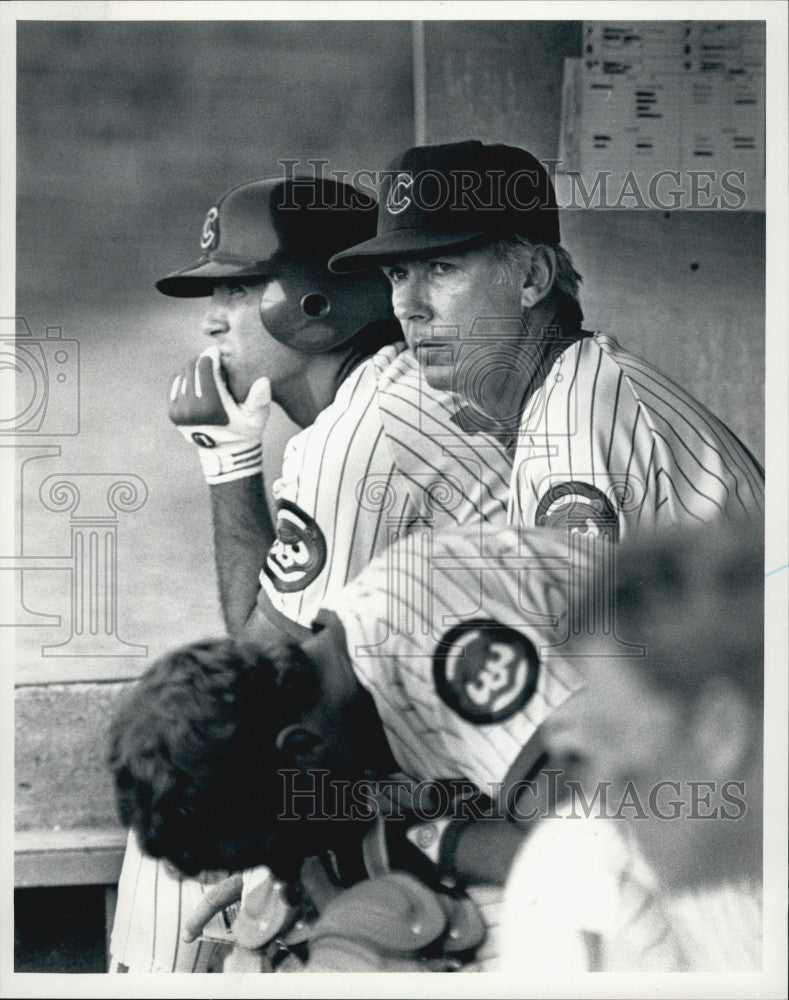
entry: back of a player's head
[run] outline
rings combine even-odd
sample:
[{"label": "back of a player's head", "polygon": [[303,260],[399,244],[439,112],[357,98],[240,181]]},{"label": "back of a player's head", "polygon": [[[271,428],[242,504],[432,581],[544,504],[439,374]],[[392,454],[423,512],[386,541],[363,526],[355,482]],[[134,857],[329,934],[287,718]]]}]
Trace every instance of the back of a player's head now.
[{"label": "back of a player's head", "polygon": [[729,683],[757,711],[763,699],[763,644],[764,542],[761,528],[736,522],[707,525],[642,538],[635,544],[623,543],[616,557],[616,617],[618,638],[646,646],[644,658],[633,661],[653,687],[690,707],[712,681]]},{"label": "back of a player's head", "polygon": [[286,875],[299,856],[297,830],[288,830],[286,839],[276,821],[282,799],[281,769],[293,765],[275,745],[281,725],[294,721],[315,701],[317,690],[312,665],[298,646],[282,643],[261,648],[229,638],[192,644],[165,654],[139,679],[111,724],[109,762],[114,775],[118,808],[122,822],[135,830],[144,849],[153,856],[167,858],[188,875],[207,869],[244,867],[265,862]]}]

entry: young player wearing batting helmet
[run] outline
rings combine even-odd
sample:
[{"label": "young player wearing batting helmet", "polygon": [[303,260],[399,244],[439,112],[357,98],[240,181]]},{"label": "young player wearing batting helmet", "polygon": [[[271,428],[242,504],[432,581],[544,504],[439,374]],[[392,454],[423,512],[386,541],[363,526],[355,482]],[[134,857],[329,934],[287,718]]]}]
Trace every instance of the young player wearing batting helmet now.
[{"label": "young player wearing batting helmet", "polygon": [[[464,434],[455,421],[455,402],[448,394],[424,393],[416,358],[403,348],[397,323],[388,316],[387,291],[381,275],[335,277],[325,267],[330,254],[374,232],[375,201],[353,188],[327,180],[282,178],[251,182],[229,191],[209,211],[200,237],[201,257],[195,264],[159,280],[158,290],[177,297],[209,296],[203,327],[213,344],[184,368],[171,385],[170,418],[197,451],[211,494],[221,601],[228,630],[261,636],[273,629],[304,636],[325,594],[351,580],[372,557],[403,532],[474,523],[494,530],[505,521],[510,459],[494,437]],[[130,848],[124,867],[112,947],[114,964],[142,971],[202,968],[212,960],[205,945],[179,942],[181,920],[205,892],[197,882],[179,883]],[[288,443],[280,479],[274,485],[276,513],[272,524],[262,483],[262,437],[272,399],[306,429]],[[150,908],[163,912],[151,921]]]},{"label": "young player wearing batting helmet", "polygon": [[[359,363],[380,353],[379,362],[387,366],[402,349],[401,331],[392,319],[381,280],[376,275],[363,282],[337,280],[325,266],[335,247],[347,245],[357,233],[370,231],[375,213],[375,200],[349,186],[332,181],[271,179],[247,183],[226,193],[207,214],[200,241],[201,257],[195,264],[157,281],[157,288],[168,296],[208,298],[202,326],[212,345],[187,364],[172,385],[169,416],[190,444],[196,445],[210,493],[215,526],[220,591],[227,627],[237,631],[254,609],[259,587],[258,577],[273,545],[274,582],[285,593],[301,595],[324,570],[330,556],[324,534],[311,509],[285,510],[272,525],[261,478],[263,438],[271,401],[278,403],[296,425],[308,428],[344,387],[343,397],[357,389],[369,405],[375,370]],[[364,424],[365,411],[359,407],[353,416],[360,422],[365,460],[370,458],[372,432]],[[313,486],[321,481],[318,471],[299,468],[295,475],[308,473]],[[288,617],[289,608],[281,604],[276,610]]]},{"label": "young player wearing batting helmet", "polygon": [[640,528],[747,514],[757,524],[763,517],[763,470],[736,436],[697,401],[647,363],[624,352],[612,337],[583,329],[578,294],[579,275],[560,239],[559,215],[552,180],[537,159],[521,148],[468,142],[408,149],[384,174],[377,235],[334,256],[329,266],[340,274],[380,266],[391,282],[394,311],[431,387],[459,392],[480,415],[518,433],[511,490],[511,522],[526,527],[566,523],[567,514],[586,513],[589,524],[614,524],[622,537]]}]

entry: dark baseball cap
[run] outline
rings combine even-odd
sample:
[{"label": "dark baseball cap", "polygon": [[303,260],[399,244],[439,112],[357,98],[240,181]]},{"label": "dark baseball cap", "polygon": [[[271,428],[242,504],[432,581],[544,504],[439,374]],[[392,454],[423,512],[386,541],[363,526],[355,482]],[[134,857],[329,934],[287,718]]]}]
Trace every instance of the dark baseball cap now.
[{"label": "dark baseball cap", "polygon": [[409,148],[383,175],[376,236],[336,254],[329,262],[330,270],[341,273],[375,266],[404,257],[423,257],[435,252],[467,249],[503,237],[521,235],[533,242],[557,245],[560,241],[558,211],[554,188],[547,171],[533,155],[523,149],[500,144],[489,145],[473,140],[460,143]]},{"label": "dark baseball cap", "polygon": [[280,177],[253,181],[236,187],[224,194],[207,213],[200,239],[201,256],[198,261],[157,281],[156,288],[166,295],[181,297],[209,296],[217,284],[234,279],[262,278],[275,273],[280,262],[326,268],[330,256],[375,234],[376,198],[349,185],[323,178]]}]

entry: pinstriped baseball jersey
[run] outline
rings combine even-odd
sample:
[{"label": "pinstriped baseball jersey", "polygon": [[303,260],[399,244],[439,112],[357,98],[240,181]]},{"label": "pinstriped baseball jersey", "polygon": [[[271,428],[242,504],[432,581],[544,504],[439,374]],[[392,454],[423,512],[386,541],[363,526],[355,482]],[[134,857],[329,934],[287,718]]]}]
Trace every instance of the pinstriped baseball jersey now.
[{"label": "pinstriped baseball jersey", "polygon": [[320,414],[314,424],[291,439],[284,455],[282,477],[272,487],[277,507],[277,535],[260,577],[259,608],[280,623],[283,617],[308,627],[326,595],[340,589],[390,543],[417,526],[429,531],[475,524],[479,533],[494,532],[505,524],[511,463],[502,444],[485,434],[467,435],[454,421],[456,403],[449,394],[425,390],[416,358],[393,344],[364,361],[343,383],[333,403]]},{"label": "pinstriped baseball jersey", "polygon": [[512,973],[528,968],[533,974],[554,975],[558,969],[567,974],[602,971],[648,971],[681,972],[697,968],[686,946],[686,937],[675,928],[664,904],[666,895],[655,886],[654,877],[623,834],[621,822],[591,816],[583,816],[565,807],[553,818],[541,820],[522,847],[510,873],[504,896],[501,933],[501,971]]},{"label": "pinstriped baseball jersey", "polygon": [[490,783],[501,782],[543,720],[577,688],[580,681],[569,663],[549,653],[566,624],[569,586],[566,532],[536,531],[520,534],[508,529],[488,538],[481,554],[477,532],[466,530],[423,538],[412,534],[372,562],[344,592],[327,600],[317,623],[345,633],[341,638],[358,679],[372,696],[396,761],[405,772],[422,780],[468,777],[491,795]]},{"label": "pinstriped baseball jersey", "polygon": [[[342,587],[399,535],[418,526],[426,533],[448,526],[476,524],[481,543],[482,531],[497,531],[505,524],[511,462],[497,440],[483,435],[466,435],[453,421],[455,406],[449,394],[425,393],[416,359],[400,345],[389,345],[357,367],[343,383],[333,403],[306,429],[288,443],[283,460],[283,474],[273,489],[278,506],[277,538],[261,576],[260,606],[265,614],[309,626],[326,593]],[[191,945],[178,942],[181,913],[190,914],[203,890],[198,881],[174,878],[165,864],[144,856],[131,841],[124,860],[118,913],[112,935],[113,962],[129,966],[132,971],[204,971],[221,947],[198,942]],[[150,901],[150,907],[134,907],[135,885]]]},{"label": "pinstriped baseball jersey", "polygon": [[678,895],[661,888],[630,837],[624,835],[623,825],[615,820],[577,814],[574,807],[564,807],[556,818],[540,822],[523,846],[513,866],[504,895],[501,942],[502,971],[513,973],[526,968],[535,973],[554,974],[559,964],[566,974],[589,971],[756,972],[761,967],[762,912],[760,887],[728,883]]},{"label": "pinstriped baseball jersey", "polygon": [[210,887],[198,879],[188,879],[174,873],[167,863],[142,853],[134,834],[130,832],[118,887],[118,903],[110,943],[110,972],[128,971],[132,973],[191,972],[220,972],[228,947],[220,943],[203,940],[186,943],[181,939],[182,921],[191,915],[203,895]]},{"label": "pinstriped baseball jersey", "polygon": [[623,351],[613,338],[597,334],[579,340],[556,358],[542,386],[529,401],[523,413],[513,467],[510,522],[525,526],[558,524],[568,517],[603,519],[617,524],[620,538],[640,529],[744,515],[759,524],[764,516],[764,471],[737,437],[702,405],[647,363]]}]

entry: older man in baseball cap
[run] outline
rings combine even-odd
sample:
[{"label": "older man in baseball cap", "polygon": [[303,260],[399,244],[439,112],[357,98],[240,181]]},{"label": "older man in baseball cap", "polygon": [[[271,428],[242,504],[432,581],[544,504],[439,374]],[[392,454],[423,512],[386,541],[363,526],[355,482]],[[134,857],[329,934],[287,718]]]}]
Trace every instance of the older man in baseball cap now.
[{"label": "older man in baseball cap", "polygon": [[581,530],[604,530],[616,537],[639,528],[743,514],[760,521],[763,509],[763,471],[746,447],[708,410],[646,362],[627,354],[612,337],[583,330],[578,291],[580,277],[560,240],[559,212],[551,177],[535,157],[521,148],[472,141],[408,149],[383,175],[376,236],[333,256],[329,267],[339,273],[380,266],[391,282],[393,307],[430,387],[459,393],[481,424],[492,419],[501,429],[517,435],[510,504],[512,522],[526,526],[569,524]]}]

